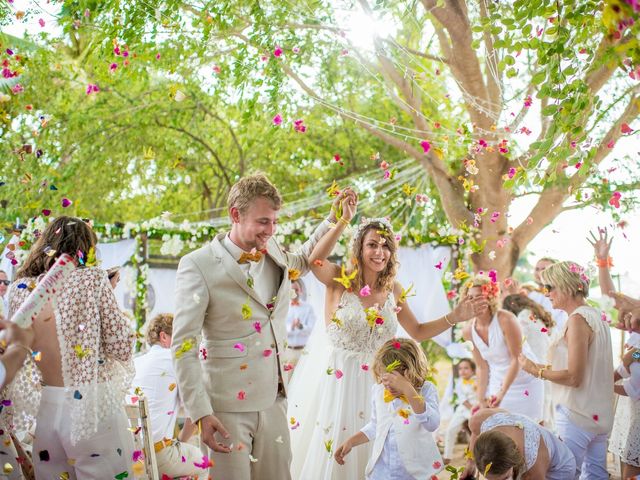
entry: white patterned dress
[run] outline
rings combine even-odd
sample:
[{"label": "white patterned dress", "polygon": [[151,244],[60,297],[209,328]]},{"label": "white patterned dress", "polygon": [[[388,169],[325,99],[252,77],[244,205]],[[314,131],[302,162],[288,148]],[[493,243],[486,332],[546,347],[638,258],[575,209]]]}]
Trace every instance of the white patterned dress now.
[{"label": "white patterned dress", "polygon": [[[625,463],[633,466],[640,467],[640,400],[635,400],[627,396],[617,396],[617,405],[614,420],[613,428],[609,439],[608,450],[619,457]],[[631,347],[640,348],[640,334],[632,333],[626,344],[627,348]]]},{"label": "white patterned dress", "polygon": [[[291,440],[293,457],[292,478],[299,480],[324,480],[363,479],[371,448],[370,443],[353,449],[346,458],[343,466],[338,465],[333,458],[333,451],[348,438],[359,431],[369,421],[371,404],[370,393],[374,381],[371,370],[375,352],[387,341],[394,337],[398,327],[397,317],[395,311],[396,303],[391,291],[378,313],[384,322],[371,328],[367,320],[364,307],[356,294],[344,291],[334,317],[338,321],[326,326],[329,345],[326,360],[326,371],[318,378],[303,378],[304,388],[298,388],[289,398],[289,415],[292,419]],[[298,371],[295,375],[304,375],[304,371]]]}]

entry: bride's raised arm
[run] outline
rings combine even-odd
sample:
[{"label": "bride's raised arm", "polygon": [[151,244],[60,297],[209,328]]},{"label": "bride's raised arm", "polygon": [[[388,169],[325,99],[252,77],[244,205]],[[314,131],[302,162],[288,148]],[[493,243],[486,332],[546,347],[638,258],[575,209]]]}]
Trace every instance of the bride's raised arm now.
[{"label": "bride's raised arm", "polygon": [[357,207],[357,194],[350,188],[346,188],[340,193],[341,199],[339,205],[341,206],[342,214],[338,219],[333,227],[328,230],[315,246],[308,259],[311,270],[319,281],[328,287],[338,285],[333,279],[340,276],[340,267],[336,264],[330,262],[326,259],[331,253],[345,228],[350,222],[355,214]]},{"label": "bride's raised arm", "polygon": [[399,323],[410,336],[417,341],[423,341],[432,338],[458,323],[468,320],[481,313],[488,307],[487,300],[483,297],[474,298],[466,297],[460,301],[453,311],[437,319],[420,324],[411,310],[403,294],[403,290],[399,282],[395,282],[394,287],[394,294],[397,303],[400,310],[397,314]]}]

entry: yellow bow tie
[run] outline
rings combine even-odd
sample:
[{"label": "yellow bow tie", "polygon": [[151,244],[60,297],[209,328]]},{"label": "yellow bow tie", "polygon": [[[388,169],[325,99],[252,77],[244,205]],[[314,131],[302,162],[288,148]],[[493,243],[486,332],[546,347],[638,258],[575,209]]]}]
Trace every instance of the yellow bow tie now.
[{"label": "yellow bow tie", "polygon": [[409,403],[405,395],[402,395],[398,397],[395,397],[388,389],[384,389],[383,398],[384,402],[387,403],[391,402],[394,398],[398,398],[402,400],[403,402],[408,403]]},{"label": "yellow bow tie", "polygon": [[239,265],[240,264],[248,263],[250,261],[254,262],[258,262],[262,259],[263,255],[264,254],[260,251],[257,251],[253,252],[243,252],[240,257],[238,261]]}]

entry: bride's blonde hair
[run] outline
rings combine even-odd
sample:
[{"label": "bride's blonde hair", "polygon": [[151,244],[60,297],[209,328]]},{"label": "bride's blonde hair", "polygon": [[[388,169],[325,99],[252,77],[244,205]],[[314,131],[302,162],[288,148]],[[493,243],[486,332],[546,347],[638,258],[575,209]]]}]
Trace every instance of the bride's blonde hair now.
[{"label": "bride's blonde hair", "polygon": [[[390,371],[397,370],[404,375],[407,380],[418,390],[422,387],[426,378],[429,374],[428,364],[426,356],[420,345],[412,339],[398,338],[387,341],[377,352],[375,356],[372,368],[375,380],[380,383],[383,374]],[[387,368],[391,365],[396,365],[396,368]]]}]

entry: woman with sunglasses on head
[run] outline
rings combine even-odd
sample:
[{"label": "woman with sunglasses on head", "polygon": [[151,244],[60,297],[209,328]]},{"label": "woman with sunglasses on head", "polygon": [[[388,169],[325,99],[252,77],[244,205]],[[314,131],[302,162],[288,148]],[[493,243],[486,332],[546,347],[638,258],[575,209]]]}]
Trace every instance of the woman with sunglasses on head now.
[{"label": "woman with sunglasses on head", "polygon": [[573,262],[563,261],[550,266],[541,273],[546,293],[554,307],[566,311],[570,318],[550,348],[551,365],[537,364],[521,356],[520,361],[523,370],[542,379],[552,382],[553,397],[556,404],[556,425],[558,434],[573,453],[576,460],[576,479],[609,479],[606,467],[607,438],[613,424],[613,371],[611,337],[608,324],[602,320],[600,311],[586,304],[589,286],[589,280],[582,267]]}]

